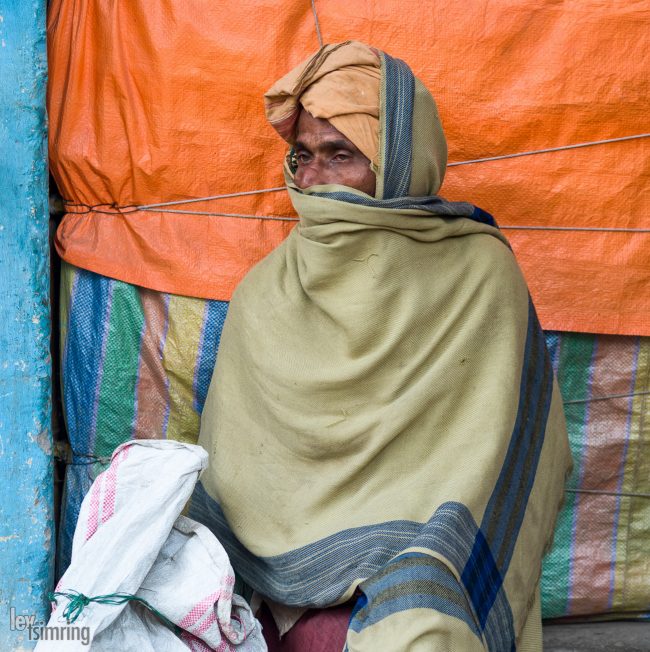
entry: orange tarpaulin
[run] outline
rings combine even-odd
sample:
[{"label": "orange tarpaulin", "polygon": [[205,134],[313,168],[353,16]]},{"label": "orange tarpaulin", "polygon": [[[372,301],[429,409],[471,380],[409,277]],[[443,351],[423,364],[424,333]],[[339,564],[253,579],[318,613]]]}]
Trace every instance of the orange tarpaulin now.
[{"label": "orange tarpaulin", "polygon": [[[227,299],[246,271],[285,237],[296,222],[217,215],[293,217],[285,192],[262,193],[140,210],[140,206],[282,186],[281,162],[286,146],[264,120],[262,94],[275,80],[319,47],[310,0],[291,0],[122,2],[51,0],[48,31],[50,71],[49,97],[51,170],[70,210],[59,227],[56,244],[63,258],[76,265],[148,288],[207,298]],[[650,12],[647,1],[576,0],[559,3],[551,0],[478,0],[474,2],[395,0],[316,0],[315,5],[324,42],[361,39],[407,61],[437,98],[453,163],[650,133]],[[502,227],[545,227],[506,231],[525,273],[545,329],[650,335],[650,232],[650,163],[650,137],[449,167],[441,194],[449,199],[471,201],[493,214]]]}]

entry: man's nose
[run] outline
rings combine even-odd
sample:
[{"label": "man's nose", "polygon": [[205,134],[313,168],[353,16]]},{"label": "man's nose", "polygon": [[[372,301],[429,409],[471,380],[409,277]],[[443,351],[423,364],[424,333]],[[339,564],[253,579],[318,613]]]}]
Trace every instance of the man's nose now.
[{"label": "man's nose", "polygon": [[294,180],[297,186],[301,189],[316,185],[322,184],[326,182],[323,176],[323,172],[321,164],[317,160],[313,160],[306,164],[300,165],[294,176]]}]

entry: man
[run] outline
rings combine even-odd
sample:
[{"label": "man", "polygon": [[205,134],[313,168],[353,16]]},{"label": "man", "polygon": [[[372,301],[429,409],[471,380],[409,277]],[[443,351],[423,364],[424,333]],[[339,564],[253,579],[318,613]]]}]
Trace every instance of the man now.
[{"label": "man", "polygon": [[[213,526],[241,577],[261,595],[287,629],[287,607],[306,613],[280,643],[268,635],[270,649],[335,650],[542,650],[538,584],[542,555],[549,544],[570,461],[562,408],[539,325],[524,281],[506,241],[489,215],[467,203],[448,203],[437,196],[446,166],[446,144],[433,98],[405,64],[359,42],[326,46],[275,84],[266,95],[267,118],[292,147],[285,164],[286,183],[301,221],[286,241],[247,275],[233,295],[202,420],[200,441],[210,452],[210,466],[193,501],[192,514]],[[330,631],[318,614],[344,613],[344,632]],[[316,626],[321,632],[315,643],[305,644]],[[313,630],[299,639],[304,620]]]}]

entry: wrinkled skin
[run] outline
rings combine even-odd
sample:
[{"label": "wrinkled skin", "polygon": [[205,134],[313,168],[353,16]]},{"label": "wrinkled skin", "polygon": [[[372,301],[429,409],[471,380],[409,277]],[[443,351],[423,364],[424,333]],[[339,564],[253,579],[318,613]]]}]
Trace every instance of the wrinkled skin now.
[{"label": "wrinkled skin", "polygon": [[300,114],[297,126],[295,148],[297,167],[293,180],[299,188],[303,189],[314,185],[337,184],[354,188],[374,197],[376,184],[376,177],[370,166],[370,161],[356,146],[326,120],[314,117],[303,109]]}]

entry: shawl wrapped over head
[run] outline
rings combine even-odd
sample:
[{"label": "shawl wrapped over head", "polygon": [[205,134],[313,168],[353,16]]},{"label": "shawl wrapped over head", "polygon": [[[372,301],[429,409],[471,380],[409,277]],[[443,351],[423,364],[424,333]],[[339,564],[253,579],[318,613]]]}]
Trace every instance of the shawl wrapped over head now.
[{"label": "shawl wrapped over head", "polygon": [[[301,222],[282,244],[248,273],[234,294],[223,331],[216,367],[202,417],[200,443],[209,451],[210,463],[189,512],[212,527],[229,553],[234,568],[249,585],[273,601],[296,607],[324,607],[345,602],[360,592],[346,636],[348,650],[488,650],[541,649],[538,591],[542,555],[550,542],[570,460],[562,407],[543,336],[527,288],[509,246],[489,215],[470,204],[448,202],[436,196],[446,165],[446,145],[433,98],[403,62],[354,41],[325,47],[275,85],[266,95],[268,118],[291,144],[300,102],[316,117],[325,117],[368,155],[365,126],[377,118],[376,197],[336,184],[297,189],[289,155],[285,164],[287,187]],[[378,110],[366,91],[378,87]],[[360,80],[365,92],[348,92]]]}]

